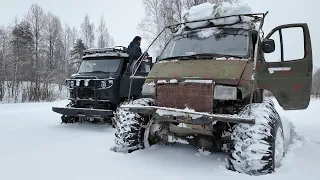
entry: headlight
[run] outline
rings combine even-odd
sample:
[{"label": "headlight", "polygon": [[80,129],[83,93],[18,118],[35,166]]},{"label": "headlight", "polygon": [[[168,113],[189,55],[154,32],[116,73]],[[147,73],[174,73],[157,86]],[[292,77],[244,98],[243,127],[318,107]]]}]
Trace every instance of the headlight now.
[{"label": "headlight", "polygon": [[108,84],[111,85],[113,84],[113,80],[108,80]]},{"label": "headlight", "polygon": [[142,93],[141,91],[142,95],[153,95],[155,92],[155,84],[153,83],[149,83],[151,84],[144,84],[142,88]]},{"label": "headlight", "polygon": [[101,81],[101,88],[106,88],[106,81]]},{"label": "headlight", "polygon": [[214,99],[219,100],[236,100],[237,98],[237,88],[235,87],[223,86],[217,85],[215,86],[214,95]]},{"label": "headlight", "polygon": [[70,81],[70,87],[73,88],[74,88],[74,81]]},{"label": "headlight", "polygon": [[85,86],[88,86],[89,84],[89,80],[85,80],[84,83]]},{"label": "headlight", "polygon": [[76,86],[80,86],[80,80],[77,80],[76,82]]}]

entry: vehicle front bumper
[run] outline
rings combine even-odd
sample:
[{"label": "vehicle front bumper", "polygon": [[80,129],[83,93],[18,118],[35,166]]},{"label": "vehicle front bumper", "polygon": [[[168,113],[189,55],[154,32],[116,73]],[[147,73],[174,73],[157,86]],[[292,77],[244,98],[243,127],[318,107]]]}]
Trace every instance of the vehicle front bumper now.
[{"label": "vehicle front bumper", "polygon": [[101,118],[105,118],[113,116],[113,111],[111,110],[94,109],[80,108],[59,107],[52,107],[52,110],[57,113],[68,116],[73,117],[84,117]]},{"label": "vehicle front bumper", "polygon": [[204,125],[217,122],[218,121],[230,123],[238,123],[251,124],[255,124],[255,119],[251,117],[245,116],[236,115],[214,114],[198,112],[189,111],[181,109],[170,108],[155,106],[136,106],[125,105],[120,108],[124,108],[136,113],[148,114],[152,115],[155,121],[170,122],[182,123],[200,125]]}]

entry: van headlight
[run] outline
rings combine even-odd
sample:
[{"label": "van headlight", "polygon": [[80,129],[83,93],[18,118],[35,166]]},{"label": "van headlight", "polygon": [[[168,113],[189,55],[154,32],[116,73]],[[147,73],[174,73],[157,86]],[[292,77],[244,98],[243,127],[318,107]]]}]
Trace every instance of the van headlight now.
[{"label": "van headlight", "polygon": [[75,85],[74,81],[70,81],[70,88],[74,88],[74,83]]},{"label": "van headlight", "polygon": [[142,95],[154,95],[155,91],[155,84],[153,83],[145,83],[142,88],[142,93],[141,91]]},{"label": "van headlight", "polygon": [[85,86],[88,86],[89,84],[89,80],[85,80],[84,83]]},{"label": "van headlight", "polygon": [[214,91],[214,99],[217,100],[236,100],[237,98],[237,88],[235,87],[226,86],[216,85]]}]

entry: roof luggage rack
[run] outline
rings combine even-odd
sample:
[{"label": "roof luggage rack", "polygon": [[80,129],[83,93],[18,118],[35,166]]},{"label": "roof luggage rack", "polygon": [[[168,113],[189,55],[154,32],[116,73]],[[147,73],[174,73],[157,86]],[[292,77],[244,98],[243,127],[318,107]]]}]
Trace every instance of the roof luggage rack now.
[{"label": "roof luggage rack", "polygon": [[114,46],[116,47],[111,48],[113,47],[101,48],[97,48],[87,49],[83,51],[84,53],[84,55],[90,54],[101,53],[113,52],[128,53],[128,51],[126,47],[122,46]]}]

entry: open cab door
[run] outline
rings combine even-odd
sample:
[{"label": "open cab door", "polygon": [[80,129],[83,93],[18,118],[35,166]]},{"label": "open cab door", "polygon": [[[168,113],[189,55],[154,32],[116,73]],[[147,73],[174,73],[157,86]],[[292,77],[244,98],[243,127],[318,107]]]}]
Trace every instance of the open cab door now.
[{"label": "open cab door", "polygon": [[256,66],[256,78],[260,89],[264,89],[270,91],[275,96],[281,107],[285,110],[297,110],[305,109],[309,106],[312,82],[313,68],[312,49],[309,29],[307,23],[300,23],[298,24],[288,24],[279,26],[273,29],[263,40],[259,48],[259,55]]}]

